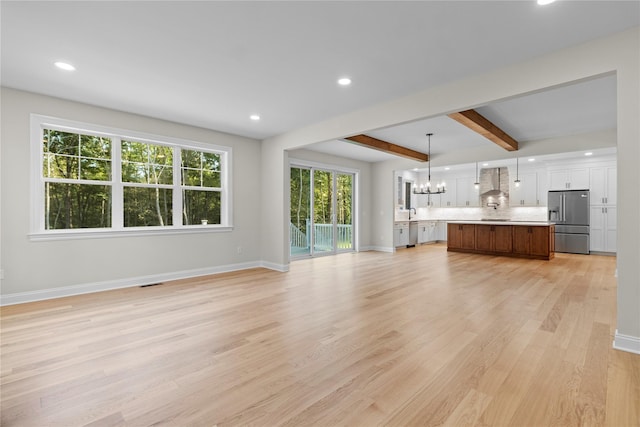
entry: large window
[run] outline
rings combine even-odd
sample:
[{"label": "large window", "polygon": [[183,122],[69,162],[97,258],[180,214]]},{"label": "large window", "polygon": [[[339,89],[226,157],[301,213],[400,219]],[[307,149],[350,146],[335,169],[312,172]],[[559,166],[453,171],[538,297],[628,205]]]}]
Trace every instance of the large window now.
[{"label": "large window", "polygon": [[33,235],[76,235],[89,232],[122,232],[148,230],[177,230],[226,229],[230,227],[230,148],[100,127],[40,116],[32,114],[33,190],[34,216],[32,220]]}]

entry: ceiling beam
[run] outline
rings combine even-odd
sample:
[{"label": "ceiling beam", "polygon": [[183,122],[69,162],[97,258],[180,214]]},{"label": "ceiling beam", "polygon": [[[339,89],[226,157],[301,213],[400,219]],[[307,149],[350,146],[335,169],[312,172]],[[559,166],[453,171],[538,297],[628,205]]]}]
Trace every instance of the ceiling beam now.
[{"label": "ceiling beam", "polygon": [[518,142],[497,126],[473,109],[463,111],[449,114],[448,116],[465,126],[493,142],[508,151],[518,151]]},{"label": "ceiling beam", "polygon": [[382,140],[362,134],[344,138],[345,140],[370,148],[391,154],[423,162],[427,162],[429,159],[427,154],[423,153],[401,146]]}]

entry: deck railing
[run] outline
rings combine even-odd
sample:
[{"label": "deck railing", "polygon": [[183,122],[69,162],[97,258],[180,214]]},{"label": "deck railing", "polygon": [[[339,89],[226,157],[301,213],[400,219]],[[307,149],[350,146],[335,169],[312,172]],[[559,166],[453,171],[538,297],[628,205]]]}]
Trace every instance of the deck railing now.
[{"label": "deck railing", "polygon": [[[333,224],[314,224],[314,246],[315,250],[333,250]],[[290,222],[290,244],[292,248],[308,248],[310,245],[310,225],[307,220],[306,228],[306,232],[303,232]],[[352,225],[348,224],[338,224],[336,237],[338,249],[349,249],[353,247],[353,240]]]},{"label": "deck railing", "polygon": [[297,248],[305,248],[309,246],[307,235],[299,229],[292,223],[290,223],[290,246]]}]

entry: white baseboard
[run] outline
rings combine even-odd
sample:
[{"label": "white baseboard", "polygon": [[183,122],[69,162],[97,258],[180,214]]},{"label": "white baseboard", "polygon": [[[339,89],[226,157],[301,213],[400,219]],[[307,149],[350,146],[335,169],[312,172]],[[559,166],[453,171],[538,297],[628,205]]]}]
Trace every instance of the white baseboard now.
[{"label": "white baseboard", "polygon": [[259,266],[265,268],[281,272],[288,272],[289,270],[289,265],[287,264],[277,264],[269,262],[263,261],[261,261]]},{"label": "white baseboard", "polygon": [[629,352],[637,354],[640,354],[640,337],[637,337],[620,334],[616,328],[616,331],[613,344],[613,348],[620,350]]},{"label": "white baseboard", "polygon": [[11,305],[70,296],[146,285],[168,281],[202,276],[249,269],[251,268],[262,267],[283,272],[287,272],[289,266],[257,261],[259,262],[249,262],[206,268],[143,276],[139,277],[69,286],[36,291],[25,292],[2,295],[0,297],[0,306]]},{"label": "white baseboard", "polygon": [[366,247],[361,247],[360,251],[375,251],[392,253],[395,252],[395,248],[391,247],[375,246],[364,246]]}]

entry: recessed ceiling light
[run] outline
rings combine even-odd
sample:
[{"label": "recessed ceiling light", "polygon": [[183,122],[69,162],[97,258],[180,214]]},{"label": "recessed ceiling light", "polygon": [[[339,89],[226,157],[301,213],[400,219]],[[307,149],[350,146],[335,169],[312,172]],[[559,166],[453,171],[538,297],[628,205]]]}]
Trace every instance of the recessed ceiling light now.
[{"label": "recessed ceiling light", "polygon": [[590,156],[594,154],[591,152],[587,152],[583,155],[588,156]]},{"label": "recessed ceiling light", "polygon": [[534,162],[535,160],[535,158],[529,158],[528,161],[530,162]]},{"label": "recessed ceiling light", "polygon": [[250,119],[254,121],[258,121],[260,120],[260,116],[256,114],[252,114],[250,117]]},{"label": "recessed ceiling light", "polygon": [[481,164],[484,166],[488,166],[490,164],[486,163]]},{"label": "recessed ceiling light", "polygon": [[547,5],[552,3],[556,0],[537,0],[537,4],[540,5]]},{"label": "recessed ceiling light", "polygon": [[418,171],[419,169],[418,168],[414,168],[413,171]]},{"label": "recessed ceiling light", "polygon": [[444,170],[450,170],[450,167],[445,167]]},{"label": "recessed ceiling light", "polygon": [[342,86],[347,86],[351,84],[351,79],[346,77],[345,77],[338,79],[338,84]]},{"label": "recessed ceiling light", "polygon": [[74,71],[76,68],[72,65],[68,63],[60,61],[56,62],[55,61],[54,65],[59,68],[66,71]]}]

